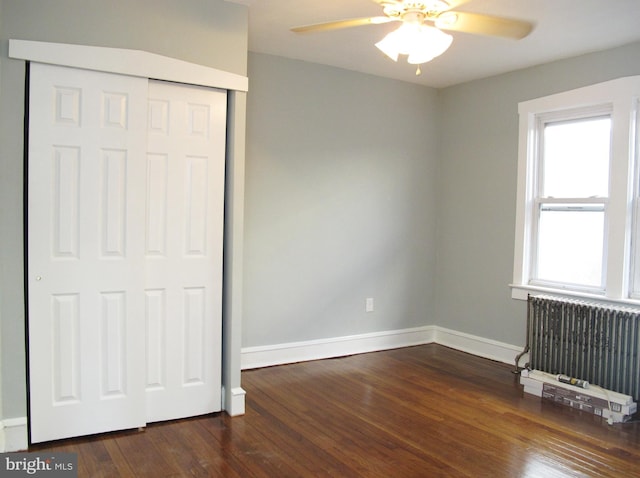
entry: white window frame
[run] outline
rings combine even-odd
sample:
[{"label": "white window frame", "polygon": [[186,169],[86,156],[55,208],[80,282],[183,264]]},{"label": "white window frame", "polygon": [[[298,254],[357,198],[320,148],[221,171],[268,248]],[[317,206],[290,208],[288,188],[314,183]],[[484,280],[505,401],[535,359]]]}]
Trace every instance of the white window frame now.
[{"label": "white window frame", "polygon": [[[640,217],[634,210],[634,199],[638,194],[633,187],[638,184],[636,166],[636,123],[640,93],[640,76],[618,79],[519,103],[519,141],[513,281],[511,285],[513,299],[526,300],[530,292],[549,292],[563,295],[604,299],[608,301],[640,303],[640,297],[631,297],[631,278],[640,276],[633,273],[632,264],[640,262],[640,250],[631,253],[634,215]],[[609,196],[606,202],[603,271],[603,289],[595,289],[548,283],[536,283],[531,281],[532,261],[535,245],[534,236],[537,188],[536,184],[540,125],[551,117],[568,118],[579,118],[571,113],[597,116],[602,111],[609,111],[612,121],[611,156],[609,187]]]}]

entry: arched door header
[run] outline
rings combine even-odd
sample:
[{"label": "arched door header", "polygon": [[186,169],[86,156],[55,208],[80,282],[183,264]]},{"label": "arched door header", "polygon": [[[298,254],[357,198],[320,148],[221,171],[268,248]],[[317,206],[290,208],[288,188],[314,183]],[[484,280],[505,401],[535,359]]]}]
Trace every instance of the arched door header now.
[{"label": "arched door header", "polygon": [[145,51],[91,46],[10,39],[9,44],[9,57],[11,58],[98,71],[190,84],[244,92],[248,91],[248,78],[243,76],[209,67],[151,53]]}]

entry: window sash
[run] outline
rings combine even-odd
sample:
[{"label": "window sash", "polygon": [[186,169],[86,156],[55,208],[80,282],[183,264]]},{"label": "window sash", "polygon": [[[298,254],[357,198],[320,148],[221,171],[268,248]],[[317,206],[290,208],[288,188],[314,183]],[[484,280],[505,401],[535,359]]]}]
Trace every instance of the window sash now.
[{"label": "window sash", "polygon": [[[607,107],[604,112],[587,110],[569,111],[566,118],[558,119],[551,119],[542,117],[538,132],[540,139],[538,176],[537,180],[538,188],[538,195],[550,197],[555,195],[548,192],[547,187],[554,188],[554,177],[557,182],[560,177],[564,179],[564,174],[558,176],[552,172],[558,167],[566,167],[573,162],[571,174],[579,180],[573,184],[585,183],[581,180],[587,179],[582,172],[588,170],[592,174],[605,165],[607,170],[600,172],[598,179],[599,184],[591,184],[592,189],[589,194],[584,194],[579,197],[604,197],[608,195],[611,153],[611,112]],[[558,152],[558,143],[555,144],[556,148],[549,149],[550,146],[554,146],[554,135],[549,136],[548,131],[557,127],[582,127],[583,134],[602,120],[608,120],[609,132],[606,139],[606,143],[601,141],[605,138],[593,136],[586,141],[579,141],[583,144],[576,144],[576,138],[566,139],[574,141],[567,147],[567,143],[563,141],[562,147],[571,149],[573,154],[563,154],[561,159],[557,164],[553,161],[549,162],[549,153],[552,159]],[[606,152],[599,150],[606,155],[606,164],[598,161],[589,165],[589,169],[580,168],[576,162],[581,163],[596,151],[603,147],[607,148]],[[563,186],[564,191],[571,190],[575,191],[575,186]],[[557,183],[555,196],[564,196],[558,188]],[[604,155],[598,158],[603,159]]]},{"label": "window sash", "polygon": [[634,197],[632,209],[633,219],[633,225],[631,243],[632,254],[630,264],[630,287],[629,296],[634,299],[640,299],[640,163],[639,159],[640,153],[640,99],[636,96],[633,103],[633,118],[631,131],[632,137],[630,142],[633,146],[633,160],[635,161],[634,180]]},{"label": "window sash", "polygon": [[[533,228],[532,248],[529,284],[565,289],[567,288],[600,294],[604,292],[606,264],[606,250],[604,246],[606,242],[606,200],[602,198],[575,199],[573,203],[566,200],[543,198],[538,198],[536,204],[535,224]],[[544,240],[548,231],[542,229],[542,216],[543,212],[568,214],[564,219],[568,221],[578,219],[582,213],[601,215],[601,219],[588,226],[598,228],[598,236],[589,235],[591,241],[582,241],[575,238],[575,247],[558,241],[557,247],[549,247]],[[554,256],[553,264],[567,266],[567,271],[561,271],[548,275],[543,272],[549,269],[549,255]],[[570,238],[575,231],[564,232],[563,238]],[[580,220],[572,226],[580,227]],[[596,258],[590,255],[598,250]],[[586,255],[579,258],[580,253]],[[592,278],[589,280],[581,280],[585,278]]]}]

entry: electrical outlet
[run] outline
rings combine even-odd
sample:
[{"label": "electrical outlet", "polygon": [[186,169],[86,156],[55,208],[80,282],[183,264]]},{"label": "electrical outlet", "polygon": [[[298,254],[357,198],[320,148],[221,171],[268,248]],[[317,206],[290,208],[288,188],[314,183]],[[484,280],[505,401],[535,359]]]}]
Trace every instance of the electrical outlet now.
[{"label": "electrical outlet", "polygon": [[374,310],[374,299],[372,298],[366,298],[365,303],[365,311],[368,312],[373,312]]}]

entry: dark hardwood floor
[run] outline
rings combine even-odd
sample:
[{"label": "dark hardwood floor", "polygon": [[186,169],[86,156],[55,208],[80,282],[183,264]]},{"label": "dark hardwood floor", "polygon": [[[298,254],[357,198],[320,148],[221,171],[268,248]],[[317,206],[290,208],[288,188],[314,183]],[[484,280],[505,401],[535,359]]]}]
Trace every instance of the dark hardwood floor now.
[{"label": "dark hardwood floor", "polygon": [[144,432],[125,431],[34,446],[29,451],[78,452],[79,477],[172,477],[197,476],[244,477],[502,477],[640,477],[640,424],[634,422],[609,426],[600,418],[524,394],[511,367],[434,344],[247,371],[242,374],[243,387],[247,392],[245,416],[232,418],[223,413],[148,426]]}]

